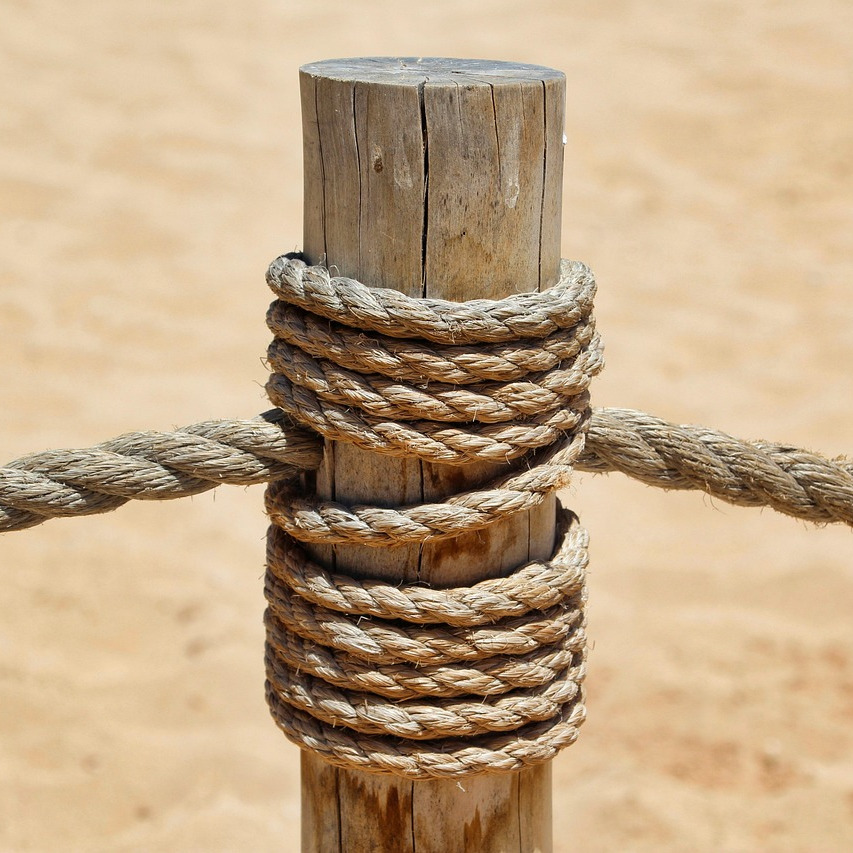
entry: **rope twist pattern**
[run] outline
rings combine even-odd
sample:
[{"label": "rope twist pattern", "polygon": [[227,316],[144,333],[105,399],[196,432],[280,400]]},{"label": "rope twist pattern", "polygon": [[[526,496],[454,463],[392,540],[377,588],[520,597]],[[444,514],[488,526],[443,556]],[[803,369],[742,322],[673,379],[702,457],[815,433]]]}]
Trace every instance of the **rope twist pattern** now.
[{"label": "rope twist pattern", "polygon": [[[290,739],[337,765],[419,778],[512,770],[548,759],[575,740],[584,717],[586,533],[571,512],[558,508],[558,540],[551,560],[530,562],[504,577],[453,590],[390,584],[332,573],[312,560],[301,543],[390,547],[456,536],[530,509],[568,483],[574,469],[599,473],[617,471],[664,489],[698,489],[732,504],[763,506],[812,522],[853,524],[853,462],[768,442],[745,442],[706,427],[677,426],[634,410],[589,408],[589,385],[604,363],[592,313],[595,283],[586,266],[564,260],[559,284],[549,291],[464,303],[411,299],[391,290],[375,290],[285,255],[269,268],[267,280],[278,298],[269,308],[268,394],[277,408],[252,420],[203,422],[170,433],[134,432],[86,449],[34,453],[0,468],[0,531],[22,530],[50,518],[107,512],[132,499],[166,499],[192,495],[220,484],[271,483],[267,491],[266,655],[267,697],[274,720]],[[478,459],[507,464],[507,472],[480,488],[437,502],[398,507],[350,506],[305,495],[297,474],[320,467],[324,437],[379,452],[458,466]]]},{"label": "rope twist pattern", "polygon": [[586,654],[584,573],[588,561],[586,533],[569,512],[561,511],[560,545],[551,561],[528,563],[506,579],[484,581],[469,588],[441,590],[364,581],[330,573],[308,559],[295,540],[274,525],[268,534],[267,610],[267,697],[275,722],[298,744],[317,751],[339,766],[384,771],[415,778],[518,769],[528,763],[551,759],[559,749],[573,742],[586,712],[582,704]]},{"label": "rope twist pattern", "polygon": [[[294,481],[271,484],[266,500],[271,523],[267,553],[267,697],[274,720],[289,738],[340,766],[394,773],[414,778],[512,770],[548,759],[575,739],[584,716],[586,535],[572,515],[561,509],[557,550],[550,561],[529,563],[508,577],[454,590],[435,590],[334,576],[311,561],[297,542],[389,547],[447,537],[482,528],[539,504],[546,495],[566,484],[583,447],[589,420],[589,385],[604,363],[591,312],[595,283],[585,266],[564,261],[560,283],[548,292],[458,304],[436,300],[414,300],[390,290],[374,290],[293,258],[281,258],[271,265],[267,280],[279,299],[268,312],[268,325],[276,336],[268,351],[270,399],[296,421],[335,441],[347,441],[370,450],[448,464],[485,460],[516,464],[487,486],[432,503],[395,508],[344,505],[303,496]],[[305,342],[305,331],[326,325],[325,332]],[[482,365],[477,355],[482,345],[490,350]],[[367,341],[352,326],[372,331]]]},{"label": "rope twist pattern", "polygon": [[280,410],[273,410],[248,421],[221,420],[198,423],[172,433],[132,432],[87,449],[48,451],[25,456],[0,469],[0,531],[22,530],[51,518],[110,512],[130,500],[161,500],[195,495],[225,483],[248,485],[294,475],[299,470],[319,466],[323,450],[311,433],[294,428]]},{"label": "rope twist pattern", "polygon": [[[226,420],[198,423],[177,432],[137,432],[126,445],[123,437],[85,450],[52,450],[26,456],[0,467],[0,532],[22,530],[53,518],[105,513],[131,500],[164,500],[193,494],[225,484],[248,485],[276,480],[290,470],[315,470],[323,455],[323,442],[314,432],[294,426],[280,410],[247,420]],[[574,465],[575,470],[600,474],[618,472],[664,490],[699,490],[730,504],[754,507],[768,506],[778,512],[809,522],[853,524],[853,461],[844,457],[833,459],[786,444],[746,441],[707,427],[674,424],[640,411],[614,408],[592,408],[584,446]],[[195,492],[163,488],[161,478],[171,476],[165,461],[153,462],[150,479],[141,478],[120,498],[113,493],[128,464],[135,466],[164,447],[171,448],[173,466],[192,465]],[[212,423],[218,435],[203,461],[184,453],[185,432],[203,436]],[[75,484],[78,473],[86,478],[85,492]],[[114,448],[107,454],[92,454],[107,444]],[[743,464],[744,457],[755,461],[752,470]],[[697,466],[695,460],[703,458],[707,464]],[[34,479],[23,472],[38,473]]]}]

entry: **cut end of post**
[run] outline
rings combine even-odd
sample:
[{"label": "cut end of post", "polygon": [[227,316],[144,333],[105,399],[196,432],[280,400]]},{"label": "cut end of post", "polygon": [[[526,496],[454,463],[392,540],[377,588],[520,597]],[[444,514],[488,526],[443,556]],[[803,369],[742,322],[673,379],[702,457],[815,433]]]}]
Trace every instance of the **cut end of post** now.
[{"label": "cut end of post", "polygon": [[479,60],[436,57],[362,57],[352,58],[330,59],[307,64],[300,68],[300,73],[341,81],[354,81],[409,86],[416,86],[427,81],[442,84],[473,82],[512,85],[523,81],[538,82],[549,80],[565,80],[564,73],[548,67],[532,64],[487,60]]}]

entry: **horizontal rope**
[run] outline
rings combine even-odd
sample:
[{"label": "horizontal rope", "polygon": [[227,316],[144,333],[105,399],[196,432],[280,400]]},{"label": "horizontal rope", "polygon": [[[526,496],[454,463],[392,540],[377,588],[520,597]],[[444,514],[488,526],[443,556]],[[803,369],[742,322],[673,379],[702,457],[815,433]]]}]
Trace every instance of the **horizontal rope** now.
[{"label": "horizontal rope", "polygon": [[496,655],[524,654],[560,642],[578,626],[582,615],[579,610],[565,610],[558,606],[545,610],[536,618],[515,617],[506,619],[497,624],[464,629],[454,626],[436,626],[430,631],[409,632],[390,621],[383,625],[369,620],[352,620],[346,615],[318,606],[309,605],[300,596],[292,596],[274,579],[268,578],[267,595],[271,611],[280,623],[305,638],[326,646],[379,663],[391,663],[400,660],[416,664],[446,664]]},{"label": "horizontal rope", "polygon": [[587,434],[586,448],[576,464],[576,469],[596,473],[619,472],[652,486],[661,488],[698,490],[731,504],[756,507],[766,506],[789,516],[818,523],[838,522],[853,526],[853,461],[843,457],[834,459],[788,445],[761,441],[747,442],[708,427],[676,425],[639,411],[609,408],[594,410]]},{"label": "horizontal rope", "polygon": [[354,444],[367,450],[400,457],[415,457],[425,461],[447,464],[464,464],[476,461],[508,462],[519,458],[534,449],[548,446],[561,439],[564,433],[576,431],[582,423],[589,404],[589,395],[585,392],[572,397],[564,408],[556,408],[521,421],[463,428],[438,422],[376,419],[356,409],[322,401],[310,388],[293,385],[287,377],[275,373],[265,386],[270,400],[282,408],[297,421],[330,439]]},{"label": "horizontal rope", "polygon": [[583,664],[558,674],[554,680],[535,689],[498,697],[493,702],[429,697],[429,701],[392,701],[372,694],[340,689],[327,683],[324,679],[312,677],[279,662],[271,653],[265,660],[270,682],[278,699],[333,726],[344,726],[360,733],[423,740],[450,737],[470,737],[491,732],[512,731],[531,723],[550,719],[559,714],[564,704],[579,696]]},{"label": "horizontal rope", "polygon": [[427,385],[411,383],[373,373],[361,374],[323,358],[316,359],[280,340],[275,340],[268,350],[268,363],[290,383],[308,388],[321,400],[346,407],[357,407],[371,417],[396,420],[423,420],[470,423],[501,423],[566,407],[573,396],[588,390],[592,378],[603,367],[600,342],[595,338],[578,352],[565,369],[558,367],[526,376],[523,381],[479,383],[474,390],[439,381]]},{"label": "horizontal rope", "polygon": [[[52,518],[108,512],[131,500],[163,500],[195,494],[222,484],[247,485],[287,478],[298,470],[316,470],[322,457],[322,440],[310,431],[290,426],[281,411],[249,420],[226,420],[197,423],[178,432],[133,432],[128,446],[121,437],[85,450],[54,450],[23,457],[0,468],[0,533],[24,529]],[[816,453],[784,444],[745,441],[706,427],[673,424],[640,411],[612,408],[593,408],[584,447],[574,464],[576,470],[601,474],[618,472],[661,489],[699,490],[725,502],[741,506],[768,507],[795,518],[818,523],[842,523],[853,526],[853,459],[830,459]],[[139,475],[121,496],[111,492],[131,473],[150,463],[150,475]],[[144,460],[164,449],[171,455],[170,463]],[[193,474],[183,476],[165,469],[172,465],[183,470],[190,464]],[[182,455],[187,445],[190,449],[187,460]],[[98,448],[112,448],[101,455]]]},{"label": "horizontal rope", "polygon": [[167,500],[198,494],[222,484],[250,485],[294,476],[297,470],[318,468],[322,457],[322,445],[314,434],[293,426],[280,410],[273,410],[250,420],[222,420],[201,422],[173,432],[132,432],[86,449],[46,451],[22,457],[0,469],[0,531],[22,530],[51,518],[104,513],[117,508],[130,500]]}]

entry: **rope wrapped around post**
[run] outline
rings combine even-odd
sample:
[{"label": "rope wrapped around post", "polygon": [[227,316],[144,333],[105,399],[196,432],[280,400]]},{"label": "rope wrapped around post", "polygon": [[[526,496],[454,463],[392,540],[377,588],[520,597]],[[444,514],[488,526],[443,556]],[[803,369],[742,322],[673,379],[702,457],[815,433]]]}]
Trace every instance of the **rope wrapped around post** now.
[{"label": "rope wrapped around post", "polygon": [[350,507],[304,495],[293,481],[270,485],[266,501],[271,523],[267,553],[267,698],[274,720],[290,739],[339,766],[420,778],[515,770],[548,760],[575,740],[585,715],[582,687],[586,657],[584,572],[587,562],[587,535],[570,512],[559,508],[557,547],[550,561],[530,561],[506,578],[448,590],[358,580],[333,573],[309,559],[299,543],[350,543],[391,548],[481,528],[540,503],[546,495],[566,485],[583,447],[589,420],[589,384],[604,364],[592,314],[595,280],[583,264],[563,262],[560,281],[551,291],[463,303],[410,298],[391,290],[369,288],[287,255],[272,263],[267,280],[279,299],[270,308],[267,322],[275,337],[269,349],[268,397],[295,421],[329,438],[388,454],[456,465],[479,459],[512,463],[511,470],[483,488],[451,496],[442,502],[396,508]]},{"label": "rope wrapped around post", "polygon": [[[505,578],[447,590],[364,581],[331,572],[308,557],[300,543],[354,543],[384,548],[459,535],[529,509],[569,482],[573,469],[600,473],[617,471],[663,489],[698,489],[732,504],[765,507],[812,522],[853,524],[853,463],[781,444],[746,442],[705,427],[677,426],[639,411],[589,408],[589,384],[603,364],[592,313],[594,279],[584,265],[563,261],[561,283],[550,291],[462,304],[409,299],[389,290],[373,290],[286,255],[272,264],[267,279],[278,296],[266,318],[275,337],[269,348],[269,395],[278,408],[248,421],[206,421],[169,433],[137,431],[86,449],[34,453],[0,468],[0,531],[21,530],[50,518],[107,512],[132,499],[170,499],[195,494],[224,483],[245,485],[271,481],[266,502],[271,523],[267,549],[267,697],[275,720],[290,738],[340,766],[396,773],[414,778],[505,770],[547,760],[575,739],[584,715],[586,534],[571,513],[559,508],[558,541],[552,560],[529,562]],[[482,458],[513,463],[509,472],[483,487],[433,502],[400,507],[352,506],[309,498],[297,482],[299,472],[317,469],[323,455],[322,435],[386,453],[454,464]]]},{"label": "rope wrapped around post", "polygon": [[[107,513],[132,500],[167,500],[200,493],[222,485],[251,485],[276,481],[292,472],[316,470],[323,455],[322,441],[315,432],[294,426],[278,408],[252,419],[205,421],[174,432],[138,431],[89,448],[45,451],[24,456],[0,468],[0,533],[22,530],[55,518]],[[575,470],[600,474],[617,472],[663,490],[696,490],[733,505],[770,508],[782,514],[819,524],[840,523],[853,527],[853,461],[845,457],[833,459],[789,444],[742,440],[710,427],[674,424],[641,411],[617,408],[592,408],[582,451],[574,465]]]}]

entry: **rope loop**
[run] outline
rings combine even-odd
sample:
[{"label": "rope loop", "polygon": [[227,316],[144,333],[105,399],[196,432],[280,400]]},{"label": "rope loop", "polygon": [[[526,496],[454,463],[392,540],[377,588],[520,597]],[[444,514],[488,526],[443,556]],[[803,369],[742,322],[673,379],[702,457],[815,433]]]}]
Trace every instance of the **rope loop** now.
[{"label": "rope loop", "polygon": [[505,578],[484,581],[467,588],[435,590],[415,585],[395,585],[332,574],[309,559],[296,541],[274,525],[269,531],[265,591],[267,602],[267,698],[276,724],[297,744],[316,751],[338,766],[394,773],[413,778],[514,770],[549,758],[575,740],[584,715],[582,684],[586,673],[585,570],[588,562],[587,535],[570,512],[560,509],[559,542],[552,560],[527,563]]},{"label": "rope loop", "polygon": [[323,265],[310,266],[299,258],[283,255],[271,263],[267,275],[267,282],[277,297],[288,304],[357,329],[373,331],[396,338],[418,338],[440,344],[475,344],[511,341],[528,338],[540,339],[560,329],[570,328],[591,314],[596,287],[592,272],[581,262],[562,260],[559,282],[547,291],[516,294],[501,300],[473,300],[462,303],[430,298],[413,298],[393,289],[368,287],[350,278],[332,276]]}]

